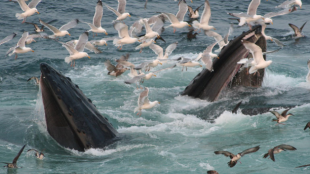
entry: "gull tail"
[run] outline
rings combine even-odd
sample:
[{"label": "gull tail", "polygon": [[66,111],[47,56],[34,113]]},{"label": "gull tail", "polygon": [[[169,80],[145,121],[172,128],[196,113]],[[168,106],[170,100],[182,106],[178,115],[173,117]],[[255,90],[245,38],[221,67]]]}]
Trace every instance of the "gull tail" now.
[{"label": "gull tail", "polygon": [[134,113],[138,112],[140,110],[139,107],[137,107],[134,109]]},{"label": "gull tail", "polygon": [[21,13],[16,13],[16,15],[15,15],[17,19],[24,19],[24,18]]},{"label": "gull tail", "polygon": [[66,57],[65,60],[65,62],[69,64],[72,60],[70,57]]},{"label": "gull tail", "polygon": [[118,43],[120,39],[115,38],[113,41],[113,44],[116,46],[120,46],[120,44]]},{"label": "gull tail", "polygon": [[258,70],[254,67],[256,66],[252,66],[249,71],[249,74],[252,74],[256,72]]},{"label": "gull tail", "polygon": [[240,20],[239,24],[237,25],[242,26],[246,23],[246,18],[242,17],[241,16]]},{"label": "gull tail", "polygon": [[136,47],[135,50],[138,50],[142,47],[140,45]]}]

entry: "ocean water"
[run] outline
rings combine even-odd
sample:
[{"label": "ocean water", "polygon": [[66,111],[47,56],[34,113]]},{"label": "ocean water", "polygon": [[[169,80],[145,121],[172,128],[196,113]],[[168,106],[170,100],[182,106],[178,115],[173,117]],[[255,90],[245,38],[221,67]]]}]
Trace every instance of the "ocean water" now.
[{"label": "ocean water", "polygon": [[[281,51],[266,57],[273,62],[266,70],[263,86],[259,88],[243,88],[224,90],[217,102],[210,102],[178,95],[203,68],[189,68],[185,72],[179,67],[158,73],[158,76],[143,83],[150,89],[149,97],[151,101],[158,100],[161,104],[152,109],[143,112],[141,118],[134,113],[140,91],[134,87],[123,82],[130,78],[126,73],[116,78],[108,76],[104,63],[107,59],[113,62],[123,54],[130,53],[130,60],[135,64],[148,60],[154,60],[157,56],[147,47],[141,54],[133,48],[139,44],[124,46],[120,52],[110,41],[107,46],[99,47],[104,53],[100,54],[89,53],[91,59],[84,58],[76,61],[76,67],[70,67],[64,60],[69,54],[60,44],[51,40],[38,39],[36,43],[29,45],[35,52],[22,54],[16,59],[5,56],[6,51],[17,43],[23,31],[33,31],[33,25],[23,24],[15,18],[15,13],[20,13],[21,9],[15,2],[1,1],[0,6],[0,40],[15,31],[18,35],[13,40],[0,46],[0,161],[11,162],[23,144],[28,144],[17,162],[19,169],[8,170],[4,168],[0,169],[0,173],[203,173],[213,169],[223,174],[234,173],[243,174],[256,173],[309,173],[310,167],[295,169],[296,166],[310,163],[309,139],[310,132],[302,130],[310,118],[310,86],[305,79],[308,72],[307,63],[310,53],[309,37],[302,38],[297,41],[291,37],[293,32],[288,23],[300,26],[307,20],[310,14],[310,1],[303,1],[303,8],[291,14],[274,18],[274,24],[266,28],[266,34],[278,39],[286,45]],[[105,149],[90,149],[85,152],[79,152],[61,147],[49,135],[46,130],[43,105],[39,88],[33,81],[27,82],[28,77],[40,76],[39,63],[46,62],[73,80],[94,103],[102,115],[106,116],[124,139]],[[26,21],[38,23],[39,18],[45,21],[57,19],[52,25],[59,27],[75,18],[91,23],[93,17],[96,1],[68,0],[44,0],[36,7],[40,13],[29,17]],[[161,35],[168,43],[158,42],[164,48],[176,41],[180,43],[170,58],[186,57],[193,58],[215,40],[201,33],[191,42],[186,39],[187,29],[178,29],[175,34],[170,27]],[[227,12],[245,12],[250,0],[210,0],[212,13],[211,24],[216,27],[216,31],[223,35],[228,31],[229,23]],[[129,26],[141,17],[150,17],[158,12],[167,12],[176,13],[178,9],[177,2],[170,0],[149,0],[147,9],[143,10],[144,0],[128,0],[126,9],[132,16],[124,21]],[[290,112],[294,114],[284,125],[276,125],[271,120],[275,117],[270,113],[253,116],[243,115],[240,110],[235,114],[231,114],[232,107],[242,100],[245,107],[271,107],[282,111],[284,107],[293,107]],[[215,155],[213,151],[224,150],[237,153],[260,144],[259,152],[244,156],[234,168],[229,168],[227,163],[230,159],[222,155]],[[90,32],[89,40],[118,36],[111,23],[116,17],[104,7],[102,25],[110,35],[99,34],[95,39]],[[275,155],[276,162],[263,158],[263,154],[273,147],[280,144],[288,144],[296,147],[297,151],[288,151]],[[77,27],[70,30],[71,36],[62,37],[59,41],[67,41],[78,38],[81,33],[90,28],[81,22]],[[277,10],[273,7],[284,1],[262,1],[257,14],[263,14]],[[30,148],[43,150],[46,157],[41,161],[36,159],[32,153],[25,153]],[[248,27],[236,28],[230,39],[241,34]],[[202,4],[204,0],[193,0],[195,3],[186,2],[195,8]],[[310,36],[310,23],[304,27],[303,34]],[[117,0],[108,0],[104,2],[116,8]],[[275,45],[268,41],[268,50],[278,49]],[[171,65],[165,64],[154,69],[158,70]],[[45,32],[51,34],[50,30]]]}]

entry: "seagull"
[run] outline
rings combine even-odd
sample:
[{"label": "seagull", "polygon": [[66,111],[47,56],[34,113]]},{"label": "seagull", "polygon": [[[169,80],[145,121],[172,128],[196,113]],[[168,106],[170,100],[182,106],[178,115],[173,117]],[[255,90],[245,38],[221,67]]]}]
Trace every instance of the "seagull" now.
[{"label": "seagull", "polygon": [[310,164],[306,164],[308,165],[304,165],[296,167],[297,168],[305,167],[310,166]]},{"label": "seagull", "polygon": [[35,152],[35,155],[38,159],[43,160],[44,156],[44,154],[43,153],[38,151],[35,149],[30,149],[26,152],[33,151]]},{"label": "seagull", "polygon": [[101,46],[106,45],[107,47],[107,41],[110,41],[115,39],[117,37],[112,37],[108,38],[103,38],[100,40],[93,40],[89,42],[94,45]]},{"label": "seagull", "polygon": [[289,26],[293,29],[295,34],[294,33],[294,37],[298,38],[303,37],[305,36],[301,33],[303,29],[303,28],[307,22],[307,21],[300,27],[302,28],[298,28],[296,25],[289,23]]},{"label": "seagull", "polygon": [[204,10],[201,16],[200,21],[201,22],[195,21],[193,21],[193,24],[192,24],[195,29],[202,29],[206,31],[207,30],[211,30],[211,29],[215,30],[217,29],[213,26],[211,26],[209,25],[211,14],[211,10],[209,0],[205,0],[204,6]]},{"label": "seagull", "polygon": [[24,149],[26,145],[24,145],[20,150],[17,155],[13,160],[12,163],[4,163],[8,165],[4,166],[4,167],[11,168],[18,168],[17,165],[17,161]]},{"label": "seagull", "polygon": [[158,64],[159,64],[163,65],[162,64],[159,59],[154,60],[148,61],[142,63],[138,66],[135,67],[136,70],[144,69],[146,71],[150,71],[151,68],[158,66]]},{"label": "seagull", "polygon": [[245,47],[253,56],[254,62],[252,60],[252,64],[250,69],[249,70],[249,74],[251,74],[255,72],[260,69],[263,69],[270,65],[272,63],[271,59],[270,61],[265,61],[263,56],[262,49],[254,43],[244,40],[242,40],[242,42]]},{"label": "seagull", "polygon": [[16,13],[16,15],[15,15],[17,19],[23,19],[22,23],[24,23],[26,20],[26,18],[34,14],[34,13],[38,13],[39,15],[38,9],[37,11],[36,6],[42,1],[40,0],[33,0],[27,5],[25,2],[25,0],[19,0],[16,2],[18,2],[21,8],[24,12],[25,13]]},{"label": "seagull", "polygon": [[174,31],[173,33],[177,32],[176,31],[176,28],[183,28],[187,26],[191,27],[191,25],[186,22],[184,22],[184,17],[188,10],[188,7],[185,1],[186,0],[180,0],[179,5],[179,10],[177,14],[178,15],[176,15],[169,13],[161,13],[165,15],[166,15],[169,20],[171,23],[172,24],[167,27],[173,27]]},{"label": "seagull", "polygon": [[282,144],[278,146],[276,146],[273,148],[268,150],[268,153],[267,153],[262,157],[267,158],[269,155],[271,159],[271,160],[275,161],[274,153],[275,154],[277,154],[283,151],[290,150],[296,150],[296,148],[292,146],[283,144]]},{"label": "seagull", "polygon": [[35,38],[43,38],[44,36],[45,35],[37,34],[30,34],[32,35],[28,35],[27,40],[26,38],[25,44],[31,44],[32,42],[36,42]]},{"label": "seagull", "polygon": [[70,63],[71,61],[71,65],[72,67],[72,61],[74,61],[73,68],[75,65],[75,61],[76,59],[80,59],[84,57],[86,57],[90,58],[90,56],[85,52],[83,52],[85,46],[88,41],[88,32],[84,32],[84,33],[80,35],[78,43],[74,46],[74,44],[70,43],[62,43],[62,46],[65,47],[70,54],[70,56],[65,58],[65,62],[68,63]]},{"label": "seagull", "polygon": [[304,129],[305,131],[308,127],[310,130],[310,122],[308,122],[305,127]]},{"label": "seagull", "polygon": [[207,47],[203,52],[204,53],[200,53],[198,57],[197,56],[196,61],[199,61],[201,59],[203,63],[204,63],[206,67],[209,71],[213,71],[213,58],[220,58],[217,55],[212,53],[212,51],[213,47],[218,43],[216,42],[212,44]]},{"label": "seagull", "polygon": [[0,45],[4,44],[4,43],[8,42],[14,38],[14,37],[18,34],[14,33],[10,35],[1,40],[0,41]]},{"label": "seagull", "polygon": [[[102,53],[102,51],[97,48],[89,41],[87,43],[86,41],[85,48],[86,49],[90,51],[96,53],[94,54]],[[79,40],[73,40],[66,43],[71,44],[75,47],[78,43]]]},{"label": "seagull", "polygon": [[177,60],[179,65],[182,66],[182,72],[185,66],[186,67],[186,71],[187,71],[187,67],[193,67],[198,66],[202,67],[202,66],[198,61],[190,59],[191,58],[184,58],[183,56],[177,59],[175,60]]},{"label": "seagull", "polygon": [[26,47],[25,44],[27,38],[29,34],[27,33],[29,32],[24,32],[22,36],[18,42],[16,46],[12,47],[8,50],[7,54],[9,54],[9,56],[13,56],[11,55],[15,54],[15,59],[17,59],[18,55],[19,54],[26,53],[30,51],[34,52],[35,51],[30,48],[31,47]]},{"label": "seagull", "polygon": [[53,35],[49,37],[52,38],[61,37],[67,35],[71,36],[67,30],[68,30],[75,27],[79,22],[79,20],[77,19],[75,19],[69,22],[58,29],[55,27],[49,24],[44,22],[40,19],[39,19],[41,24],[48,28],[49,29],[53,32]]},{"label": "seagull", "polygon": [[300,0],[289,0],[285,1],[281,4],[275,7],[278,8],[289,8],[295,5],[298,5],[301,9],[302,7],[302,1]]},{"label": "seagull", "polygon": [[261,22],[258,23],[262,26],[261,33],[267,41],[268,40],[269,40],[275,43],[280,47],[283,48],[284,46],[284,44],[277,39],[270,36],[268,36],[265,34],[266,24],[265,23],[261,21]]},{"label": "seagull", "polygon": [[122,65],[118,63],[116,66],[115,66],[111,64],[110,60],[106,60],[108,61],[104,62],[104,64],[106,67],[108,71],[108,75],[117,77],[124,73],[127,70],[129,70]]},{"label": "seagull", "polygon": [[40,82],[38,78],[34,76],[34,77],[29,78],[27,81],[29,81],[33,79],[35,80],[37,86],[38,85],[39,85]]},{"label": "seagull", "polygon": [[244,156],[246,154],[252,153],[257,151],[261,148],[258,146],[248,149],[245,150],[241,152],[236,155],[232,154],[231,152],[225,151],[215,151],[214,153],[218,155],[218,154],[222,154],[226,156],[226,157],[230,157],[231,159],[228,163],[229,167],[234,167],[240,158]]},{"label": "seagull", "polygon": [[276,121],[278,125],[279,124],[284,124],[281,122],[283,122],[287,121],[290,116],[293,116],[293,114],[289,113],[288,115],[287,112],[291,109],[288,109],[284,110],[281,114],[281,115],[276,111],[270,111],[271,113],[277,117],[277,119],[273,119],[272,121]]},{"label": "seagull", "polygon": [[153,31],[148,23],[149,22],[145,19],[143,19],[143,23],[146,31],[146,33],[140,40],[146,41],[144,40],[149,39],[151,39],[156,38],[154,37],[160,38],[160,36],[157,32]]},{"label": "seagull", "polygon": [[148,95],[149,93],[149,88],[145,87],[145,90],[140,93],[138,100],[138,108],[137,106],[134,110],[134,114],[135,112],[139,112],[136,114],[140,116],[142,115],[142,110],[145,109],[150,109],[157,105],[157,104],[161,104],[160,103],[159,101],[152,101],[154,102],[149,101]]},{"label": "seagull", "polygon": [[139,50],[140,48],[140,52],[138,53],[141,53],[143,48],[148,47],[153,43],[157,43],[153,40],[155,39],[148,39],[150,40],[146,40],[141,43],[143,44],[141,44],[135,48],[135,50]]},{"label": "seagull", "polygon": [[221,51],[224,46],[225,46],[229,43],[229,39],[228,41],[230,35],[232,34],[233,30],[233,24],[231,24],[229,28],[229,30],[227,34],[225,36],[223,40],[223,37],[221,35],[214,31],[209,30],[205,30],[205,34],[210,37],[213,37],[219,45],[219,49],[214,52],[218,52]]},{"label": "seagull", "polygon": [[[157,77],[156,76],[155,74],[151,72],[152,73],[144,74],[144,73],[133,77],[132,79],[124,81],[124,83],[128,84],[139,83],[139,87],[140,85],[140,84],[144,82],[144,80],[148,80],[152,78],[152,76],[153,76]],[[138,87],[137,88],[138,90]]]},{"label": "seagull", "polygon": [[260,5],[261,0],[252,0],[248,7],[247,13],[228,13],[229,15],[240,18],[239,26],[243,26],[246,22],[251,28],[250,22],[256,21],[260,19],[263,19],[263,16],[259,15],[256,14],[258,6]]},{"label": "seagull", "polygon": [[118,7],[117,11],[111,7],[106,4],[105,5],[106,7],[116,15],[117,15],[117,19],[115,20],[123,20],[127,18],[128,16],[130,17],[132,16],[128,13],[125,13],[126,4],[126,0],[118,0]]},{"label": "seagull", "polygon": [[168,57],[176,48],[178,44],[178,42],[175,42],[171,44],[165,49],[165,55],[163,49],[163,48],[158,45],[154,44],[152,44],[149,46],[151,50],[152,49],[155,53],[157,55],[158,55],[157,59],[168,59]]},{"label": "seagull", "polygon": [[189,16],[189,17],[193,19],[197,19],[199,16],[199,8],[205,4],[203,4],[197,8],[196,8],[194,11],[192,7],[188,6]]},{"label": "seagull", "polygon": [[135,68],[135,65],[133,63],[129,62],[128,61],[130,55],[128,52],[126,55],[122,55],[119,60],[118,58],[116,61],[116,62],[123,66],[133,68]]},{"label": "seagull", "polygon": [[25,22],[25,23],[33,25],[35,27],[34,31],[38,33],[41,32],[45,31],[44,30],[44,25],[42,25],[40,29],[40,26],[39,28],[37,24],[28,22]]},{"label": "seagull", "polygon": [[113,44],[116,46],[118,46],[118,49],[121,50],[123,45],[127,44],[131,44],[136,42],[139,40],[136,38],[130,37],[129,33],[128,32],[128,26],[125,24],[119,22],[115,22],[113,25],[116,31],[117,29],[118,33],[120,39],[117,39],[117,38],[113,40]]},{"label": "seagull", "polygon": [[286,8],[278,12],[272,12],[268,13],[263,16],[264,19],[263,19],[265,23],[269,23],[273,24],[272,16],[273,17],[274,17],[288,14],[293,12],[297,10],[297,9],[295,6],[291,8]]},{"label": "seagull", "polygon": [[101,26],[101,21],[103,14],[103,10],[102,1],[100,0],[98,0],[97,4],[95,8],[95,13],[93,19],[93,23],[91,23],[83,22],[89,25],[91,29],[88,31],[91,31],[97,34],[98,33],[105,33],[107,36],[108,34],[105,29],[104,30]]}]

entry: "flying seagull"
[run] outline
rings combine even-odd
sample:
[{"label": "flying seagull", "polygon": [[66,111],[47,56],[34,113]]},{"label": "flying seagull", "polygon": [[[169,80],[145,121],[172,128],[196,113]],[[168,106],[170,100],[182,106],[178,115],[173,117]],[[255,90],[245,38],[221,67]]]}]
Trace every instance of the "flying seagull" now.
[{"label": "flying seagull", "polygon": [[271,160],[275,161],[274,154],[277,154],[283,151],[290,150],[296,150],[296,148],[292,146],[283,144],[282,144],[278,146],[276,146],[273,148],[268,150],[268,153],[267,153],[262,157],[267,158],[269,155],[271,159]]},{"label": "flying seagull", "polygon": [[12,163],[9,163],[1,162],[7,164],[7,165],[3,167],[12,168],[18,168],[17,165],[17,161],[24,149],[26,145],[24,145],[20,150],[17,155],[13,160]]}]

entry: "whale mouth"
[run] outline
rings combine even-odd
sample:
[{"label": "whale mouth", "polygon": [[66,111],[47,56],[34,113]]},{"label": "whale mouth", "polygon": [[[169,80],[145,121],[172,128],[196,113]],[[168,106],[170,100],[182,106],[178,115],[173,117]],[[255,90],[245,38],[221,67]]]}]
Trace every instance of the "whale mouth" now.
[{"label": "whale mouth", "polygon": [[80,151],[84,151],[90,148],[102,148],[118,140],[118,133],[108,121],[108,120],[99,113],[94,104],[92,104],[91,100],[86,97],[76,84],[72,83],[71,79],[65,76],[45,63],[41,63],[40,66],[41,71],[40,84],[42,94],[47,130],[51,137],[57,141],[62,146]]}]

